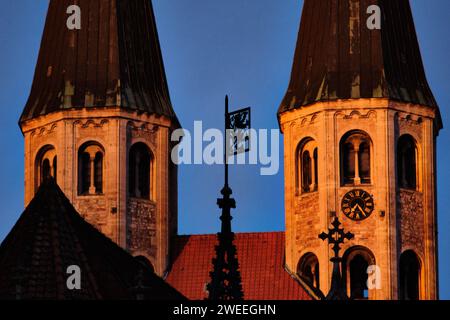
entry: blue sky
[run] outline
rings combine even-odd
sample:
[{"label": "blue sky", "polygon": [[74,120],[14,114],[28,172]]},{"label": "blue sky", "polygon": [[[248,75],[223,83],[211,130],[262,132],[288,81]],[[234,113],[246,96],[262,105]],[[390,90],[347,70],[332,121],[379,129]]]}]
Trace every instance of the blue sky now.
[{"label": "blue sky", "polygon": [[[202,120],[204,128],[222,128],[223,95],[228,92],[231,97],[231,109],[252,105],[252,125],[256,128],[278,128],[276,112],[287,87],[299,24],[302,5],[301,0],[153,0],[172,102],[184,128],[192,130],[194,120]],[[0,241],[5,237],[23,210],[23,140],[17,122],[29,93],[47,9],[48,0],[0,0],[0,101],[1,155],[0,160]],[[235,231],[271,231],[284,229],[284,217],[283,170],[274,176],[259,176],[259,166],[240,166],[231,168],[230,177],[238,208],[234,213],[233,227]],[[448,108],[450,104],[450,66],[447,61],[450,50],[450,0],[412,0],[412,5],[416,26],[428,79],[441,109],[444,125],[450,124]],[[222,167],[194,165],[179,167],[179,228],[181,234],[213,233],[219,230],[219,212],[215,203],[223,183]],[[450,197],[446,196],[450,187],[450,171],[447,165],[450,159],[450,133],[445,128],[438,139],[438,180],[440,275],[441,298],[450,299],[450,276],[447,272],[450,261],[450,217],[448,213]]]}]

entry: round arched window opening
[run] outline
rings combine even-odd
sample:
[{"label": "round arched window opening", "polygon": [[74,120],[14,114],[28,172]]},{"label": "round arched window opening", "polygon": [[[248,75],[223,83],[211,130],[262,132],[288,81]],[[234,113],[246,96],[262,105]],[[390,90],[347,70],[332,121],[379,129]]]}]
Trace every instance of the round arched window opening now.
[{"label": "round arched window opening", "polygon": [[151,196],[151,173],[153,159],[152,154],[149,148],[146,144],[142,143],[136,143],[131,147],[129,152],[128,173],[128,192],[130,197],[135,198],[146,199],[150,200]]},{"label": "round arched window opening", "polygon": [[369,273],[369,267],[376,266],[375,258],[372,252],[366,248],[361,246],[357,246],[348,249],[343,256],[343,274],[344,282],[346,285],[348,295],[351,299],[358,300],[365,300],[369,299],[369,289],[367,284]]},{"label": "round arched window opening", "polygon": [[399,298],[402,300],[420,300],[420,272],[421,268],[419,259],[415,252],[411,250],[408,250],[401,254],[400,259],[400,266],[399,281],[400,279]]},{"label": "round arched window opening", "polygon": [[352,131],[343,136],[340,143],[341,185],[350,185],[371,184],[371,155],[372,143],[369,135],[364,132],[358,130],[356,131]]},{"label": "round arched window opening", "polygon": [[319,289],[320,287],[320,277],[319,279],[320,274],[319,263],[318,259],[316,255],[312,253],[308,253],[303,255],[298,264],[297,268],[297,272],[298,276],[308,283],[311,287]]},{"label": "round arched window opening", "polygon": [[296,186],[297,194],[314,192],[318,190],[318,150],[317,143],[311,138],[306,138],[298,145],[296,155]]},{"label": "round arched window opening", "polygon": [[105,153],[103,148],[98,142],[87,142],[80,147],[78,153],[78,194],[83,196],[88,195],[98,195],[103,194],[103,175],[104,155]]},{"label": "round arched window opening", "polygon": [[47,179],[52,178],[56,181],[57,177],[57,157],[55,148],[51,145],[47,145],[42,148],[37,154],[35,162],[35,192],[43,182]]},{"label": "round arched window opening", "polygon": [[416,190],[417,188],[417,152],[418,154],[417,145],[415,139],[407,134],[400,137],[398,141],[397,148],[397,172],[398,186],[405,189]]}]

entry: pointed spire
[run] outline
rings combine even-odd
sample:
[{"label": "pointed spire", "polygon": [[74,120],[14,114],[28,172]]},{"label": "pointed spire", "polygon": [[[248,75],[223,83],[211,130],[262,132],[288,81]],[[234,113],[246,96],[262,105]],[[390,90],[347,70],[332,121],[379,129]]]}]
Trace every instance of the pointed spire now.
[{"label": "pointed spire", "polygon": [[71,16],[67,12],[67,8],[74,4],[73,0],[51,0],[49,7],[30,96],[21,117],[21,122],[43,115],[65,109],[80,108],[120,107],[133,111],[144,112],[165,116],[178,122],[171,105],[152,4],[150,0],[85,0],[75,1],[81,11],[81,29],[68,30],[67,19]]},{"label": "pointed spire", "polygon": [[[210,274],[211,282],[206,286],[209,293],[209,300],[242,300],[244,295],[243,293],[236,247],[234,243],[234,233],[232,232],[231,221],[232,221],[231,210],[236,208],[236,201],[231,197],[232,191],[229,185],[228,168],[228,151],[227,140],[225,137],[224,146],[224,157],[225,179],[224,186],[221,191],[222,198],[217,199],[217,204],[222,211],[221,219],[221,232],[218,233],[218,245],[215,246],[216,256],[212,261],[213,265],[213,270]],[[225,100],[225,131],[230,130],[229,109],[229,99],[227,94]]]},{"label": "pointed spire", "polygon": [[[0,246],[0,300],[19,299],[137,299],[185,299],[182,295],[155,274],[138,260],[125,251],[83,219],[68,200],[53,178],[49,178],[42,183],[35,196]],[[67,271],[70,266],[78,266],[80,273],[80,289],[72,290],[67,286],[69,275]]]},{"label": "pointed spire", "polygon": [[226,184],[220,193],[224,196],[218,199],[217,203],[222,212],[220,219],[222,223],[221,231],[218,235],[219,244],[215,247],[216,253],[216,257],[212,260],[213,264],[213,270],[210,274],[211,280],[207,287],[209,294],[209,300],[242,300],[244,296],[242,286],[236,247],[234,243],[234,234],[231,228],[231,209],[236,207],[235,199],[231,198],[232,189]]},{"label": "pointed spire", "polygon": [[[388,98],[399,102],[412,103],[437,108],[437,104],[426,80],[409,1],[403,0],[305,0],[289,86],[279,109],[279,113],[309,105],[316,102],[343,99],[376,98]],[[381,29],[369,29],[367,21],[373,15],[367,11],[370,5],[377,5],[381,11]]]}]

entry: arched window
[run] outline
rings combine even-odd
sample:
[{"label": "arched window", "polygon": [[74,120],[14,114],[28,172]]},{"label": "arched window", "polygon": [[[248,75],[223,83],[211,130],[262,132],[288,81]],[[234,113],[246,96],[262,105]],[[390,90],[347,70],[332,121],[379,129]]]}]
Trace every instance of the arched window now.
[{"label": "arched window", "polygon": [[348,249],[343,256],[343,266],[345,283],[346,283],[349,296],[352,299],[360,300],[369,298],[369,289],[367,285],[369,267],[376,265],[374,256],[371,251],[366,248],[358,246]]},{"label": "arched window", "polygon": [[37,189],[42,183],[45,180],[52,177],[56,180],[57,178],[57,160],[56,151],[53,146],[48,145],[44,147],[38,152],[35,163],[35,188],[37,192]]},{"label": "arched window", "polygon": [[103,193],[103,166],[104,150],[101,145],[95,142],[89,142],[81,146],[78,153],[78,195],[94,195]]},{"label": "arched window", "polygon": [[420,282],[420,263],[418,258],[416,254],[412,250],[408,250],[401,254],[400,259],[400,289],[399,295],[401,300],[419,300],[420,298],[419,292],[420,288],[419,284]]},{"label": "arched window", "polygon": [[368,289],[367,285],[368,275],[367,271],[369,266],[368,262],[364,258],[363,256],[358,254],[350,262],[349,268],[350,272],[350,285],[351,299],[368,299]]},{"label": "arched window", "polygon": [[152,158],[150,150],[144,143],[137,143],[131,147],[129,155],[128,181],[128,185],[129,195],[132,197],[146,199],[150,199],[150,192],[151,166]]},{"label": "arched window", "polygon": [[303,140],[299,145],[297,149],[296,169],[296,185],[297,193],[305,193],[317,191],[318,185],[318,150],[316,142],[312,139],[308,138]]},{"label": "arched window", "polygon": [[342,139],[340,145],[341,173],[341,183],[344,185],[348,185],[371,184],[371,142],[370,138],[366,133],[359,131],[354,131],[345,135]]},{"label": "arched window", "polygon": [[299,277],[300,277],[310,285],[315,288],[319,289],[320,285],[319,278],[319,264],[318,259],[316,255],[312,253],[307,253],[301,258],[298,264],[297,269],[297,273]]},{"label": "arched window", "polygon": [[417,169],[416,165],[417,161],[417,149],[415,141],[413,137],[409,135],[404,135],[398,140],[397,155],[397,168],[398,184],[400,188],[411,189],[415,190],[417,187]]}]

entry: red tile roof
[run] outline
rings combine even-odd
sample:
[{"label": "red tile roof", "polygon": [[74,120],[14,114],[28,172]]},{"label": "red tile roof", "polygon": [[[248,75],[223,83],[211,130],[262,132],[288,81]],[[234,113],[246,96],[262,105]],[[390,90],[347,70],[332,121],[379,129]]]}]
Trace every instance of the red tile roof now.
[{"label": "red tile roof", "polygon": [[[237,233],[235,239],[245,300],[312,300],[311,296],[299,282],[284,269],[285,232],[271,232],[269,233]],[[179,236],[175,239],[172,258],[173,264],[166,281],[189,299],[196,300],[201,300],[207,297],[206,285],[210,280],[209,273],[213,267],[211,261],[215,254],[214,248],[217,243],[217,235],[194,235],[192,236]]]}]

